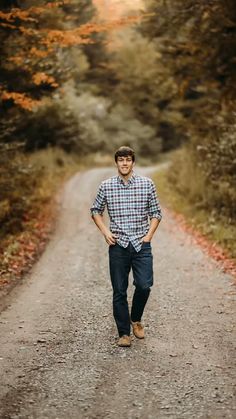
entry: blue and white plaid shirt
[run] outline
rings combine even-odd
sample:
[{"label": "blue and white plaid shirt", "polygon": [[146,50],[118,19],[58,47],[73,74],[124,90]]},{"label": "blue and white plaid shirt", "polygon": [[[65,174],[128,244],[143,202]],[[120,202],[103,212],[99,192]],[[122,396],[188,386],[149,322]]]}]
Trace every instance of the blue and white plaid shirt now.
[{"label": "blue and white plaid shirt", "polygon": [[110,219],[110,231],[116,236],[118,244],[126,248],[130,241],[137,252],[141,250],[141,243],[140,239],[147,234],[149,227],[148,216],[150,219],[154,218],[161,220],[162,216],[161,209],[158,199],[154,182],[149,178],[137,175],[133,172],[127,183],[124,183],[123,179],[119,176],[114,176],[102,182],[99,188],[93,205],[90,210],[92,216],[96,214],[102,215],[106,205]]}]

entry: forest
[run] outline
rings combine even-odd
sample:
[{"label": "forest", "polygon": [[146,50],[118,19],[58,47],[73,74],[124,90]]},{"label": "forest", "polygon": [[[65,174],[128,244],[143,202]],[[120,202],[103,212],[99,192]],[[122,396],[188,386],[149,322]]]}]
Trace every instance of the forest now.
[{"label": "forest", "polygon": [[[233,257],[236,256],[235,237],[236,179],[236,3],[232,0],[145,0],[139,8],[131,7],[124,12],[105,17],[98,13],[98,1],[86,0],[44,1],[24,0],[0,0],[0,35],[1,39],[0,86],[1,113],[0,128],[0,241],[0,275],[5,277],[10,265],[10,271],[15,273],[25,268],[17,262],[18,258],[24,259],[27,266],[32,252],[38,252],[44,235],[46,240],[51,209],[51,197],[62,182],[81,167],[112,162],[109,158],[117,147],[125,144],[135,149],[140,163],[149,165],[162,161],[169,161],[168,169],[160,175],[160,193],[164,202],[166,194],[170,204],[181,202],[197,214],[198,226]],[[178,211],[185,210],[177,203]]]}]

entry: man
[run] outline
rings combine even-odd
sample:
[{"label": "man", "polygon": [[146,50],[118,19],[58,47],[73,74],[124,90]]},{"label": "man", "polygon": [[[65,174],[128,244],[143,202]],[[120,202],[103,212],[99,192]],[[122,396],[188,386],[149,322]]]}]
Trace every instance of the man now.
[{"label": "man", "polygon": [[[140,339],[144,338],[144,328],[141,322],[142,315],[150,293],[150,288],[153,284],[153,259],[151,247],[151,241],[154,234],[162,217],[161,210],[157,196],[155,186],[151,179],[137,175],[133,170],[135,163],[135,153],[130,147],[122,146],[115,152],[115,160],[118,171],[118,176],[114,176],[102,182],[100,186],[95,200],[91,209],[91,214],[95,223],[100,230],[109,246],[109,261],[110,273],[113,290],[113,313],[119,335],[118,346],[131,346],[130,327],[131,322],[134,335]],[[131,314],[129,312],[127,298],[128,278],[131,267],[133,274],[135,289],[132,301]],[[106,205],[110,219],[110,229],[108,229],[103,220],[103,213]]]}]

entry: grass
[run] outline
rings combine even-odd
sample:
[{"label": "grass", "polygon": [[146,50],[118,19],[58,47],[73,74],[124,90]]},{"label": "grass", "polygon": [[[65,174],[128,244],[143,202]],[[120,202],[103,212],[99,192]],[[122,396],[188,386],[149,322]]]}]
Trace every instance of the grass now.
[{"label": "grass", "polygon": [[161,203],[162,201],[166,206],[166,207],[184,216],[188,224],[209,239],[212,243],[220,246],[230,258],[236,259],[236,243],[235,239],[236,235],[236,225],[232,221],[230,224],[228,219],[216,213],[213,214],[206,209],[198,208],[198,206],[193,204],[189,201],[187,196],[180,195],[178,191],[176,191],[173,185],[168,181],[167,177],[168,169],[163,169],[162,171],[158,171],[153,177],[156,183]]}]

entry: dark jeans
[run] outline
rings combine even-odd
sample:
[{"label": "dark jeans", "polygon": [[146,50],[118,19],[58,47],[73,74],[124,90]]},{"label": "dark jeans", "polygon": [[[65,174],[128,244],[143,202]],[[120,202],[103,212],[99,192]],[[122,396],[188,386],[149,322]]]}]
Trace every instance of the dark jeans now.
[{"label": "dark jeans", "polygon": [[[153,284],[153,257],[150,243],[144,242],[140,251],[137,253],[131,243],[129,243],[128,247],[124,248],[117,244],[109,246],[109,259],[110,273],[113,290],[113,312],[119,335],[122,336],[123,334],[130,335],[130,317],[132,321],[140,321],[147,301],[150,293],[150,288]],[[129,312],[127,298],[128,279],[131,268],[132,268],[134,280],[135,290],[133,297],[131,311],[131,316],[129,316]]]}]

